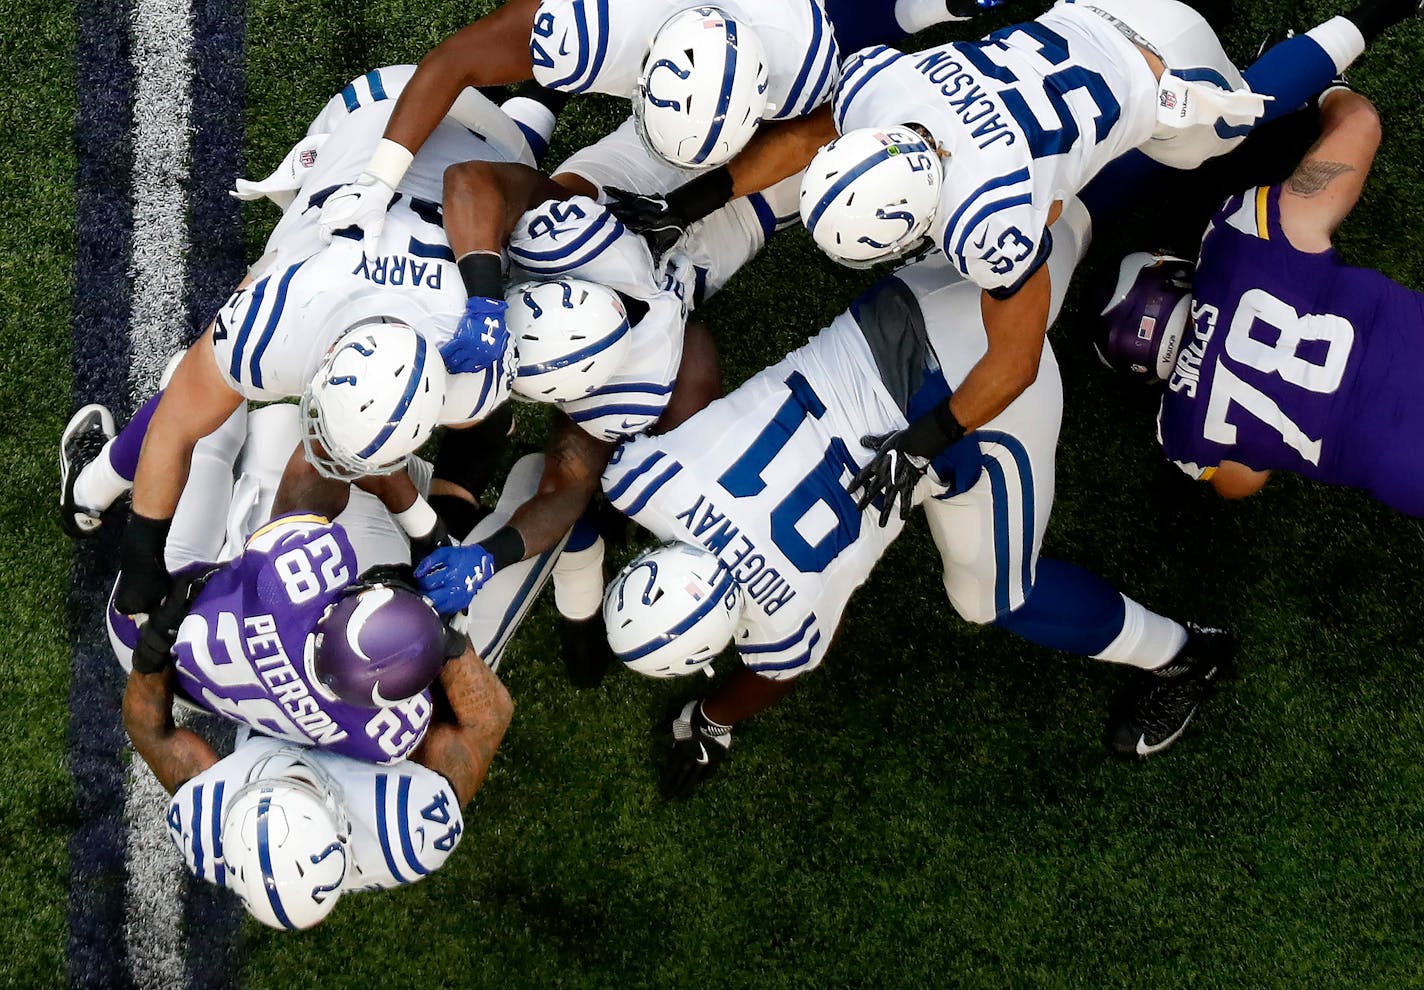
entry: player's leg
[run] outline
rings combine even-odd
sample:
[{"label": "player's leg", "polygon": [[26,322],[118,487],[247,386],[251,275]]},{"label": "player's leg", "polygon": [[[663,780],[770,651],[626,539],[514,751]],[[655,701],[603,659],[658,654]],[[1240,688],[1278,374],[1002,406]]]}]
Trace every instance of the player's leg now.
[{"label": "player's leg", "polygon": [[825,0],[824,6],[833,28],[842,60],[860,49],[878,44],[893,44],[906,36],[943,23],[968,21],[977,14],[1000,6],[1005,0]]},{"label": "player's leg", "polygon": [[569,98],[570,94],[546,88],[531,80],[520,84],[513,96],[499,104],[502,111],[514,121],[524,135],[536,162],[542,163],[559,114]]},{"label": "player's leg", "polygon": [[557,556],[552,570],[555,604],[561,618],[559,626],[563,658],[570,681],[578,688],[593,688],[601,682],[611,662],[611,657],[601,607],[605,581],[605,542],[600,532],[596,510],[591,507],[573,527],[562,551]]}]

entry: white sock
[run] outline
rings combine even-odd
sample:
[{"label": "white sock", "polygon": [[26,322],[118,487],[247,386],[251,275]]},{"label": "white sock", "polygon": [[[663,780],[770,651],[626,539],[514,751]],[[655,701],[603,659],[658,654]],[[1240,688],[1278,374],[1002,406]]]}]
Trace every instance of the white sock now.
[{"label": "white sock", "polygon": [[[945,0],[895,0],[894,14],[897,22],[906,33],[912,34],[940,23],[960,19],[951,16],[948,11]],[[870,0],[861,0],[861,2],[870,2]]]},{"label": "white sock", "polygon": [[1357,26],[1344,16],[1337,16],[1307,31],[1306,35],[1314,40],[1332,60],[1338,73],[1342,73],[1364,52],[1366,45],[1365,39]]},{"label": "white sock", "polygon": [[513,120],[541,136],[547,144],[555,127],[556,116],[546,105],[528,97],[514,96],[500,104],[500,109]]},{"label": "white sock", "polygon": [[132,488],[132,481],[122,478],[112,465],[108,454],[115,441],[111,438],[106,444],[100,454],[81,471],[75,483],[74,496],[77,503],[97,514],[107,509],[120,497]]},{"label": "white sock", "polygon": [[576,621],[581,621],[592,617],[601,608],[604,586],[602,567],[605,549],[604,541],[600,536],[591,546],[579,551],[561,553],[555,562],[552,574],[556,607],[563,617]]},{"label": "white sock", "polygon": [[1151,611],[1124,595],[1125,617],[1122,631],[1103,651],[1096,655],[1096,659],[1148,669],[1160,668],[1172,660],[1186,643],[1187,631],[1181,624]]}]

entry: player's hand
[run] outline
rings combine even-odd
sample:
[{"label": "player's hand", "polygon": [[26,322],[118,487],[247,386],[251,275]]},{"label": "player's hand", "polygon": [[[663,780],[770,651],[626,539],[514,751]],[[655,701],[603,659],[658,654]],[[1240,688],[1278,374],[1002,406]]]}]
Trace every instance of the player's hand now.
[{"label": "player's hand", "polygon": [[672,723],[673,746],[672,753],[662,769],[659,784],[662,795],[669,799],[689,796],[727,759],[732,739],[731,728],[714,724],[703,714],[701,700],[695,700],[687,703]]},{"label": "player's hand", "polygon": [[114,600],[115,607],[123,614],[133,616],[149,613],[159,606],[169,592],[173,583],[166,566],[164,551],[171,520],[156,520],[134,513],[125,529],[120,548],[120,572]]},{"label": "player's hand", "polygon": [[134,671],[145,674],[160,673],[172,663],[172,650],[180,627],[209,576],[217,568],[209,568],[177,577],[166,598],[149,614],[140,631],[139,641],[132,655],[132,666]]},{"label": "player's hand", "polygon": [[419,588],[440,615],[451,615],[465,610],[483,585],[494,575],[496,567],[492,556],[481,546],[476,544],[437,549],[423,560],[414,572]]},{"label": "player's hand", "polygon": [[337,231],[353,227],[363,230],[363,249],[367,255],[374,256],[389,206],[395,194],[394,188],[382,180],[368,173],[363,173],[356,181],[339,189],[327,198],[321,209],[318,226],[319,234],[323,241],[329,242]]},{"label": "player's hand", "polygon": [[656,262],[675,247],[693,221],[673,208],[666,197],[641,195],[615,188],[605,187],[608,210],[628,227],[645,238]]},{"label": "player's hand", "polygon": [[412,560],[418,563],[423,561],[438,549],[455,547],[457,545],[449,533],[446,523],[437,515],[435,523],[430,532],[423,535],[410,538]]},{"label": "player's hand", "polygon": [[506,300],[477,296],[467,299],[465,312],[453,337],[439,349],[448,371],[452,373],[465,373],[481,371],[502,360],[509,343],[509,336],[505,322]]},{"label": "player's hand", "polygon": [[928,460],[905,451],[908,429],[875,436],[861,437],[861,445],[876,452],[872,461],[856,475],[848,487],[849,494],[856,499],[857,508],[862,512],[878,499],[880,503],[878,526],[886,526],[898,501],[901,520],[907,519],[911,510],[914,490],[928,468]]}]

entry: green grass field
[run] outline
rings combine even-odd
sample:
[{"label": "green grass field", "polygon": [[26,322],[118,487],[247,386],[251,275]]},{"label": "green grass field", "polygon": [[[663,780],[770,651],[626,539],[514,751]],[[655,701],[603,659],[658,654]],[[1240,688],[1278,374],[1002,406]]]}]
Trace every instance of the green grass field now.
[{"label": "green grass field", "polygon": [[[1053,337],[1067,393],[1056,510],[1045,551],[1094,569],[1153,609],[1233,627],[1243,638],[1241,669],[1170,753],[1137,766],[1112,761],[1099,743],[1105,703],[1120,673],[962,623],[945,601],[929,532],[917,518],[850,606],[833,653],[781,707],[739,730],[730,766],[696,799],[668,805],[655,794],[656,729],[674,703],[703,687],[618,674],[583,694],[564,682],[548,601],[528,618],[502,668],[518,712],[486,786],[468,809],[462,847],[444,869],[408,891],[350,897],[315,931],[291,936],[245,926],[240,981],[254,987],[358,986],[619,987],[711,985],[773,987],[1399,987],[1424,984],[1424,779],[1418,646],[1424,629],[1424,530],[1359,495],[1281,478],[1245,504],[1220,502],[1165,463],[1153,441],[1154,396],[1115,380],[1091,355],[1075,292]],[[5,5],[0,55],[10,77],[0,114],[6,136],[0,156],[0,596],[9,622],[0,662],[6,729],[0,736],[0,985],[50,985],[65,979],[67,845],[74,798],[64,756],[67,722],[100,714],[68,711],[68,544],[54,520],[55,443],[69,411],[73,222],[74,28],[70,9]],[[330,94],[365,69],[417,57],[488,4],[250,0],[246,54],[248,174],[266,174]],[[1412,23],[1377,43],[1350,76],[1379,105],[1387,135],[1374,176],[1339,241],[1349,260],[1423,287],[1424,23]],[[718,338],[729,389],[820,329],[870,277],[825,262],[798,230],[782,235],[702,313]],[[1078,281],[1081,290],[1131,247],[1193,247],[1212,196],[1192,193],[1185,178],[1164,230],[1158,202],[1100,239]],[[1270,33],[1319,22],[1343,4],[1268,0],[1241,8],[1225,40],[1242,63]],[[566,110],[549,162],[610,129],[620,117],[614,101],[588,98]],[[250,260],[277,212],[257,205],[245,213]],[[1215,174],[1221,193],[1262,177]],[[538,437],[538,412],[521,411],[521,424]],[[1038,9],[1020,2],[991,26]]]}]

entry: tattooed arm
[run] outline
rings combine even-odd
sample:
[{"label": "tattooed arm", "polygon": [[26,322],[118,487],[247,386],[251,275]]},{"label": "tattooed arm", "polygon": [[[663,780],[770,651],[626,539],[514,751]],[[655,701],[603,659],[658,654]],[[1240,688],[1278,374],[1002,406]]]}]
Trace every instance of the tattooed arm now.
[{"label": "tattooed arm", "polygon": [[190,730],[176,726],[172,716],[174,670],[170,667],[160,673],[146,674],[134,672],[129,675],[122,706],[124,724],[134,748],[150,767],[161,784],[171,794],[192,778],[218,762],[218,756],[202,738]]},{"label": "tattooed arm", "polygon": [[1322,102],[1321,117],[1322,134],[1282,188],[1280,199],[1281,224],[1292,245],[1304,251],[1317,252],[1328,250],[1335,231],[1357,202],[1380,142],[1381,134],[1378,115],[1368,99],[1357,93],[1343,89],[1328,93]]},{"label": "tattooed arm", "polygon": [[439,679],[455,719],[433,722],[419,748],[411,757],[414,761],[443,775],[451,783],[462,806],[469,801],[484,781],[495,752],[511,721],[513,703],[504,685],[476,654],[468,642],[464,654],[447,663]]}]

